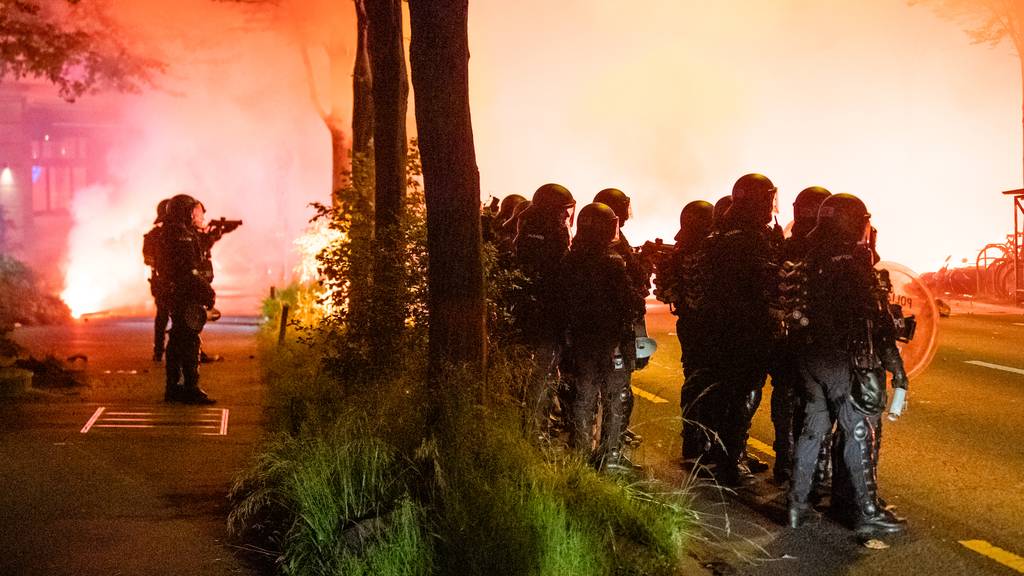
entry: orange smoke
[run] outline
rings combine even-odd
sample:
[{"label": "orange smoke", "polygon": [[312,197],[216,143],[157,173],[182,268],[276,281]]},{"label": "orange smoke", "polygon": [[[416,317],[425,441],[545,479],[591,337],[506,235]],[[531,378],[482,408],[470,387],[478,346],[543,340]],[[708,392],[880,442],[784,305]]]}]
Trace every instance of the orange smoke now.
[{"label": "orange smoke", "polygon": [[792,201],[800,190],[813,184],[862,196],[874,216],[882,256],[922,271],[938,269],[947,255],[971,257],[987,242],[1003,239],[1013,228],[1011,205],[998,191],[1021,187],[1021,87],[1017,57],[1006,44],[994,49],[972,45],[956,24],[938,19],[930,10],[887,0],[824,3],[816,0],[701,2],[694,0],[659,0],[640,8],[624,3],[528,0],[514,3],[476,3],[471,9],[470,29],[474,129],[484,195],[529,194],[548,180],[565,184],[583,204],[602,188],[615,185],[633,198],[634,219],[624,230],[633,243],[674,236],[681,206],[696,198],[713,201],[729,193],[734,180],[748,172],[764,172],[779,186],[780,224],[790,221]]}]

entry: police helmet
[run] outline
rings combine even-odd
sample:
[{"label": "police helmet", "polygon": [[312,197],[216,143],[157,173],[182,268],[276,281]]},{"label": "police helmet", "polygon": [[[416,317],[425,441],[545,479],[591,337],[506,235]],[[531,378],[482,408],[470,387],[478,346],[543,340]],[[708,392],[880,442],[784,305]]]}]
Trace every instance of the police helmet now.
[{"label": "police helmet", "polygon": [[713,220],[715,223],[720,222],[731,207],[734,200],[730,194],[719,199],[715,204],[713,210]]},{"label": "police helmet", "polygon": [[525,200],[517,204],[511,214],[501,225],[501,229],[504,231],[513,233],[517,231],[518,223],[522,214],[532,205],[532,201]]},{"label": "police helmet", "polygon": [[532,205],[540,210],[567,209],[574,207],[576,202],[569,190],[559,184],[549,183],[543,185],[536,190],[533,196]]},{"label": "police helmet", "polygon": [[801,220],[808,219],[812,221],[816,221],[819,208],[824,200],[832,194],[826,189],[819,186],[813,186],[804,189],[798,194],[793,203],[794,220]]},{"label": "police helmet", "polygon": [[678,242],[686,240],[691,241],[705,237],[710,233],[713,224],[715,208],[711,203],[702,200],[698,200],[687,203],[679,214],[680,229],[674,240]]},{"label": "police helmet", "polygon": [[735,183],[732,190],[732,197],[735,202],[764,201],[772,199],[777,191],[777,189],[767,177],[761,174],[752,173],[740,177]]},{"label": "police helmet", "polygon": [[500,203],[498,212],[495,217],[497,222],[502,223],[511,218],[517,206],[527,200],[524,196],[517,194],[510,194],[502,199]]},{"label": "police helmet", "polygon": [[630,216],[630,198],[620,190],[615,188],[606,188],[597,193],[593,200],[594,202],[603,204],[611,208],[619,220],[620,226],[626,222]]},{"label": "police helmet", "polygon": [[174,223],[187,224],[192,221],[192,212],[195,206],[199,204],[198,200],[186,194],[179,194],[169,199],[166,209],[166,220]]},{"label": "police helmet", "polygon": [[828,241],[830,238],[841,243],[856,243],[864,238],[870,219],[870,215],[864,203],[854,195],[842,193],[829,196],[823,201],[819,209],[816,226],[812,234],[816,236],[820,236],[823,241]]},{"label": "police helmet", "polygon": [[610,245],[615,238],[618,231],[618,218],[613,210],[605,204],[595,202],[584,206],[579,212],[576,238],[575,242],[605,246]]},{"label": "police helmet", "polygon": [[155,220],[154,219],[154,224],[161,223],[166,219],[167,213],[167,207],[171,199],[163,199],[158,203],[157,208],[157,216]]}]

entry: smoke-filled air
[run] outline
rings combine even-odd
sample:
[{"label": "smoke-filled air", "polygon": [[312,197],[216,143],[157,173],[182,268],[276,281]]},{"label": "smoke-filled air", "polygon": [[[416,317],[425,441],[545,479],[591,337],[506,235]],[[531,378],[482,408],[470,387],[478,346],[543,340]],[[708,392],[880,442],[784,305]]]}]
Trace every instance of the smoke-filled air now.
[{"label": "smoke-filled air", "polygon": [[[779,187],[779,223],[790,221],[792,199],[811,184],[862,196],[872,213],[882,257],[921,271],[936,270],[947,256],[972,258],[985,243],[1003,240],[1013,227],[1012,203],[998,192],[1021,187],[1020,70],[1011,46],[974,46],[958,24],[900,0],[829,1],[795,0],[705,2],[673,0],[628,3],[599,0],[520,1],[481,0],[470,5],[471,93],[475,143],[484,196],[527,195],[548,180],[566,185],[582,206],[601,188],[618,187],[632,197],[634,219],[624,228],[632,243],[675,235],[680,207],[694,199],[717,200],[745,172],[762,172]],[[64,297],[77,313],[150,304],[139,247],[160,199],[185,191],[205,203],[209,217],[239,218],[246,223],[215,246],[216,286],[225,310],[253,307],[270,286],[287,283],[297,262],[292,246],[311,214],[307,202],[329,200],[331,147],[319,107],[349,123],[354,25],[350,2],[297,2],[266,8],[192,0],[170,3],[137,3],[120,15],[170,68],[157,90],[123,98],[124,138],[110,156],[112,183],[77,193]],[[310,70],[303,65],[303,49],[310,55]]]}]

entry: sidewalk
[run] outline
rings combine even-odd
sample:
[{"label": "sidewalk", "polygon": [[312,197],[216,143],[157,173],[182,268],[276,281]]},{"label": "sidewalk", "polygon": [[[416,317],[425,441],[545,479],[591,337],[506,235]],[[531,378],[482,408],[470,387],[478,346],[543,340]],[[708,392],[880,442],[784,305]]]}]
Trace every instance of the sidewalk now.
[{"label": "sidewalk", "polygon": [[55,328],[18,328],[13,337],[38,357],[51,352],[59,358],[82,353],[88,357],[86,373],[91,385],[75,397],[38,397],[0,404],[0,505],[0,574],[21,575],[204,575],[255,574],[227,541],[226,520],[229,509],[226,495],[235,474],[245,465],[262,434],[262,394],[255,355],[255,326],[252,322],[211,324],[204,333],[204,349],[225,356],[225,361],[201,366],[201,384],[219,402],[210,408],[163,404],[163,366],[150,361],[152,326],[148,319],[104,319]]}]

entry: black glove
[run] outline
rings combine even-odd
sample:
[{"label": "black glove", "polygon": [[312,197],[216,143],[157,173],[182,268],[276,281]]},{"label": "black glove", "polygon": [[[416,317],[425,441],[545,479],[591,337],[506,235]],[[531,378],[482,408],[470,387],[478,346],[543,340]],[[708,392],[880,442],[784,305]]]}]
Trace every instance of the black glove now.
[{"label": "black glove", "polygon": [[901,388],[907,390],[909,382],[906,374],[904,370],[900,369],[899,371],[893,373],[892,384],[893,388]]}]

